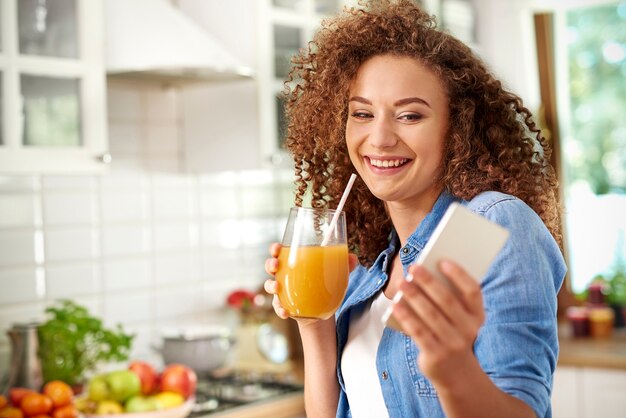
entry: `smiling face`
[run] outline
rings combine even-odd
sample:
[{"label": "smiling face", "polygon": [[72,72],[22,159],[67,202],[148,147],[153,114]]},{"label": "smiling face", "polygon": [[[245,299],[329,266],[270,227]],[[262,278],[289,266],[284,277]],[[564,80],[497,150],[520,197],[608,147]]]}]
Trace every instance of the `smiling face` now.
[{"label": "smiling face", "polygon": [[376,197],[386,202],[388,207],[408,207],[429,211],[441,190],[436,181],[439,177],[443,146],[448,122],[448,99],[442,84],[435,74],[412,57],[381,55],[370,58],[362,64],[350,86],[348,119],[346,129],[346,141],[351,161],[370,190]]}]

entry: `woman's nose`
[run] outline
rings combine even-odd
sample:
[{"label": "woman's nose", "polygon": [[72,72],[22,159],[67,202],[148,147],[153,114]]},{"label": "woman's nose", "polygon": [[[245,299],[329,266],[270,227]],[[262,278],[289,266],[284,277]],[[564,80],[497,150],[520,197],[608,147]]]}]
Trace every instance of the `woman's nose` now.
[{"label": "woman's nose", "polygon": [[393,128],[393,122],[387,118],[382,117],[375,120],[371,126],[371,128],[369,139],[370,144],[378,148],[384,148],[393,146],[397,143],[398,139],[397,135]]}]

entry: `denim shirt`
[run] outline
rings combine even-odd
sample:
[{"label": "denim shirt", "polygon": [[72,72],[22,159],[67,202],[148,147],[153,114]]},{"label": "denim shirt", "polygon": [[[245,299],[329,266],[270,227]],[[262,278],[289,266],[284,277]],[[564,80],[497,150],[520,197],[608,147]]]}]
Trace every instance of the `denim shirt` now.
[{"label": "denim shirt", "polygon": [[[522,400],[532,408],[538,417],[551,417],[550,397],[558,353],[556,310],[556,295],[564,279],[566,267],[558,246],[538,215],[522,201],[513,196],[497,192],[484,192],[469,201],[460,201],[444,191],[399,254],[405,275],[408,267],[420,253],[450,203],[455,200],[479,214],[507,228],[510,232],[509,239],[489,270],[481,286],[486,317],[474,344],[474,352],[483,370],[499,389]],[[377,351],[376,366],[384,399],[390,418],[424,417],[436,418],[445,416],[434,387],[420,371],[417,364],[419,349],[410,337],[387,327],[384,331]],[[387,269],[398,244],[398,240],[394,232],[388,248],[380,254],[370,269],[360,266],[351,273],[347,293],[336,315],[338,350],[337,373],[341,391],[336,417],[351,417],[341,369],[341,356],[347,340],[351,315],[366,308],[367,302],[380,291],[388,280]]]}]

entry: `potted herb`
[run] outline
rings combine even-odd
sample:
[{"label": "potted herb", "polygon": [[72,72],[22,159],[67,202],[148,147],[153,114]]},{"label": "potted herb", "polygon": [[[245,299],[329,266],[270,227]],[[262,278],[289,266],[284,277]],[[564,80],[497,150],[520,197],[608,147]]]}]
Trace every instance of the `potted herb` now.
[{"label": "potted herb", "polygon": [[625,321],[624,312],[626,309],[626,272],[622,264],[620,264],[613,275],[609,280],[609,291],[607,297],[607,302],[613,309],[615,313],[615,327],[625,327]]},{"label": "potted herb", "polygon": [[49,318],[38,327],[39,348],[38,353],[41,361],[44,382],[55,380],[61,380],[74,387],[82,385],[85,379],[85,373],[94,369],[100,361],[123,361],[128,359],[134,335],[127,334],[119,324],[113,329],[105,328],[101,320],[91,315],[86,308],[68,300],[60,300],[56,305],[48,307],[45,311]]}]

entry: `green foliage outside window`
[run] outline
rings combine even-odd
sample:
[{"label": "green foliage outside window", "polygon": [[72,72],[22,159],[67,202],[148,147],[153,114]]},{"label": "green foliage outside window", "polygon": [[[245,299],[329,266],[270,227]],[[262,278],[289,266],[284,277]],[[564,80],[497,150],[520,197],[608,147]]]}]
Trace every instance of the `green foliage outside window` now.
[{"label": "green foliage outside window", "polygon": [[626,193],[626,1],[618,4],[572,10],[567,13],[568,50],[570,111],[570,135],[566,144],[568,175],[571,183],[585,182],[595,194]]}]

